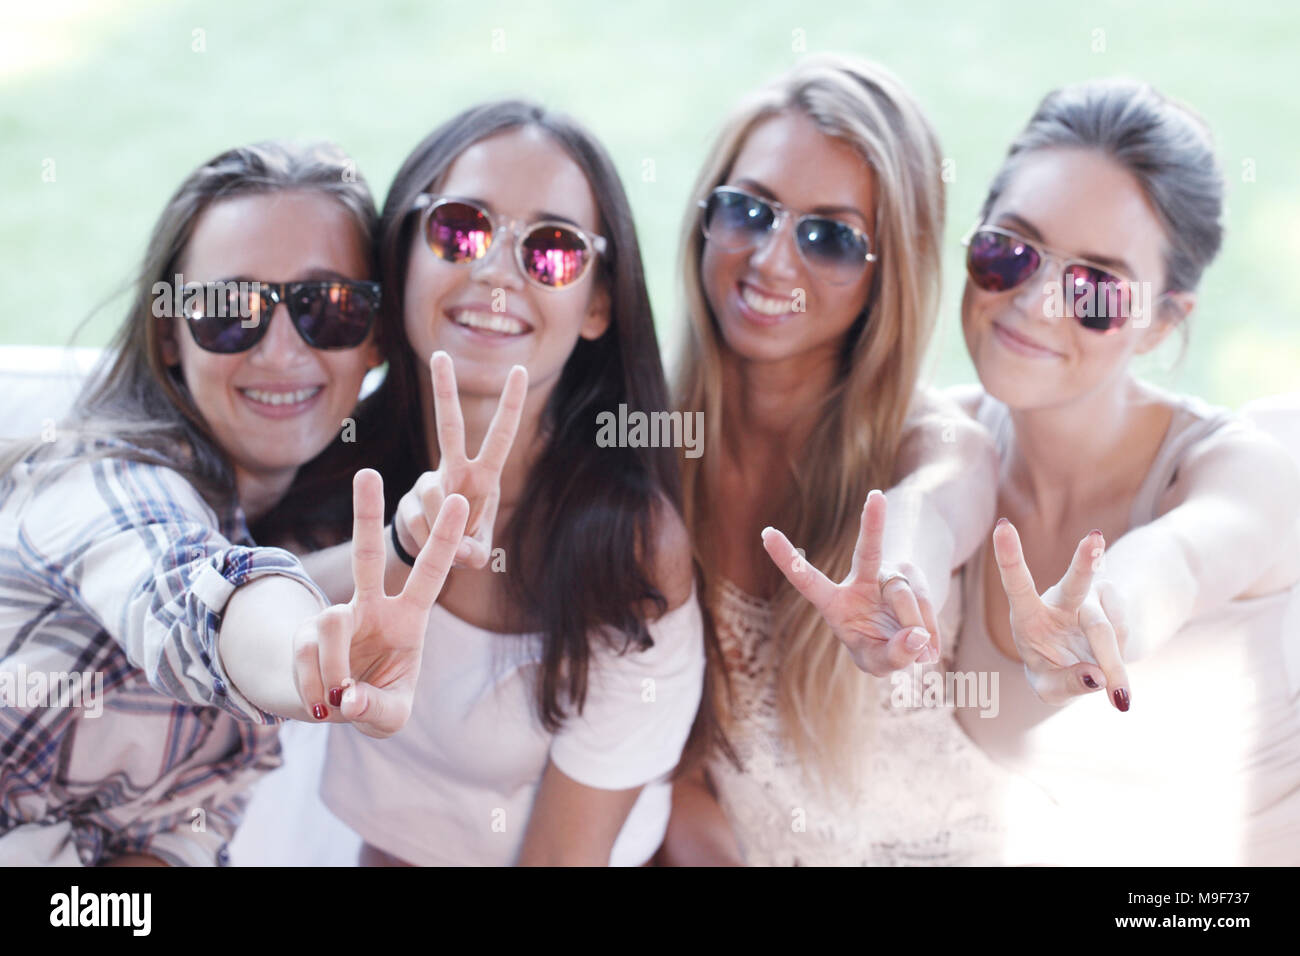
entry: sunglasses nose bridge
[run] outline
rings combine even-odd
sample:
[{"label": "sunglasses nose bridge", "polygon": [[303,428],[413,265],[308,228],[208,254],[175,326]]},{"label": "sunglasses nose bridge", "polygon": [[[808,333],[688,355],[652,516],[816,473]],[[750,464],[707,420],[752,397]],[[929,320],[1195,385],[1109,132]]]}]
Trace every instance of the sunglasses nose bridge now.
[{"label": "sunglasses nose bridge", "polygon": [[795,219],[785,208],[773,206],[774,217],[767,230],[758,237],[750,256],[750,263],[763,270],[791,276],[797,271],[795,263],[803,261],[803,253],[798,248]]},{"label": "sunglasses nose bridge", "polygon": [[1035,248],[1034,252],[1038,261],[1032,271],[1015,291],[1013,302],[1026,315],[1047,321],[1055,321],[1059,316],[1052,300],[1064,290],[1065,261],[1056,254]]},{"label": "sunglasses nose bridge", "polygon": [[[520,240],[519,224],[513,221],[492,221],[492,237],[487,249],[482,256],[471,261],[471,276],[477,280],[495,286],[511,285],[518,289],[522,287],[522,270],[518,263],[517,247]],[[497,279],[508,280],[503,282]]]}]

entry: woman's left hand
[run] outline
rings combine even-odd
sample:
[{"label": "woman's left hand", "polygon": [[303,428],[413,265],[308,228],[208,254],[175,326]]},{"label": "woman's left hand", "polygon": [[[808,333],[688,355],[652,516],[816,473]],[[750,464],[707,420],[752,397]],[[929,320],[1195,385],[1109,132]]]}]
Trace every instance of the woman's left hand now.
[{"label": "woman's left hand", "polygon": [[1127,712],[1131,700],[1129,682],[1120,650],[1128,634],[1120,593],[1106,581],[1093,580],[1105,547],[1104,537],[1096,530],[1081,540],[1063,579],[1039,595],[1024,558],[1018,532],[1010,522],[1002,518],[993,531],[994,549],[1004,591],[1009,601],[1012,636],[1033,690],[1045,703],[1062,704],[1074,697],[1106,689],[1115,709]]}]

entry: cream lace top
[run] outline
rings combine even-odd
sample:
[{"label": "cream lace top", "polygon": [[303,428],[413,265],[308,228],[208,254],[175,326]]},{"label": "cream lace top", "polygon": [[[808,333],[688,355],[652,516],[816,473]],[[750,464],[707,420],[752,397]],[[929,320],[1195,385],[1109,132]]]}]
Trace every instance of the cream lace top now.
[{"label": "cream lace top", "polygon": [[[780,732],[775,683],[775,645],[769,604],[722,580],[713,611],[737,709],[729,737],[744,768],[740,771],[722,756],[712,761],[708,773],[749,865],[984,865],[1038,861],[1041,846],[1029,845],[1007,829],[1006,820],[1040,819],[1055,809],[1039,790],[998,769],[961,731],[951,706],[917,706],[950,668],[953,601],[944,612],[945,660],[884,679],[875,680],[878,715],[866,744],[871,750],[859,792],[817,786],[789,751]],[[977,694],[964,697],[977,708]],[[928,701],[937,704],[937,692],[930,692]]]}]

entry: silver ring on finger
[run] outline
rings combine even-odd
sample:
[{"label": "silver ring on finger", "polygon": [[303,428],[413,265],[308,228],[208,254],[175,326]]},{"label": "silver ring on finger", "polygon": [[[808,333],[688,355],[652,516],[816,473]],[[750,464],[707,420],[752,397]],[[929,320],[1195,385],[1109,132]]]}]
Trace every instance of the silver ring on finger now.
[{"label": "silver ring on finger", "polygon": [[902,572],[894,572],[879,579],[878,585],[882,594],[887,586],[896,579],[901,579],[911,590],[911,584],[909,579]]}]

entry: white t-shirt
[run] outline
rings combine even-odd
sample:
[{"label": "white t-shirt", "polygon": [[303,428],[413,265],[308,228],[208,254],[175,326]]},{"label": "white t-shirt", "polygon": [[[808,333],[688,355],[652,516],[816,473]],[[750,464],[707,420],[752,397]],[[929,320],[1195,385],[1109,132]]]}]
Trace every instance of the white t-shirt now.
[{"label": "white t-shirt", "polygon": [[389,739],[374,739],[342,724],[331,728],[321,791],[326,806],[372,845],[407,862],[424,865],[513,865],[520,850],[536,793],[549,757],[564,774],[589,787],[615,790],[645,785],[612,848],[610,865],[641,865],[656,852],[666,829],[671,803],[670,773],[677,764],[701,699],[704,670],[702,615],[694,591],[688,601],[648,625],[654,647],[619,655],[602,640],[594,640],[584,712],[570,714],[555,735],[544,731],[535,713],[535,675],[541,656],[541,636],[500,634],[474,627],[437,604],[431,614],[412,717],[404,729]]}]

